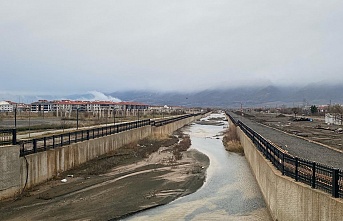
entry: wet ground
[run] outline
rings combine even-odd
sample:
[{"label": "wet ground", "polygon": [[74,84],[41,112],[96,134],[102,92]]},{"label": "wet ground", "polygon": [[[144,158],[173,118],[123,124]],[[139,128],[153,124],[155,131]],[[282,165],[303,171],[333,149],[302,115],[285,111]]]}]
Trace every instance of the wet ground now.
[{"label": "wet ground", "polygon": [[[127,218],[127,220],[271,220],[271,219],[258,186],[251,172],[248,164],[244,157],[238,154],[230,153],[225,150],[221,140],[221,133],[226,126],[215,126],[220,124],[211,125],[205,124],[194,124],[184,130],[184,133],[189,134],[192,141],[191,149],[197,150],[207,155],[210,159],[210,165],[207,171],[207,176],[205,184],[196,192],[176,200],[169,204],[139,213],[134,216]],[[210,117],[219,117],[222,115],[213,115]]]}]

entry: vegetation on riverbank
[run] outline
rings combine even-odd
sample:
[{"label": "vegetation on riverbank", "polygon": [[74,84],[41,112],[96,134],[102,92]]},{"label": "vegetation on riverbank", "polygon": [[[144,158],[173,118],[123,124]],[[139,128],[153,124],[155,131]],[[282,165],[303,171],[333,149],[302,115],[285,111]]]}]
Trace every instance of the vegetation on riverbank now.
[{"label": "vegetation on riverbank", "polygon": [[244,150],[239,140],[238,134],[237,133],[237,129],[235,125],[230,125],[230,127],[224,132],[223,143],[227,151],[238,153],[244,155]]}]

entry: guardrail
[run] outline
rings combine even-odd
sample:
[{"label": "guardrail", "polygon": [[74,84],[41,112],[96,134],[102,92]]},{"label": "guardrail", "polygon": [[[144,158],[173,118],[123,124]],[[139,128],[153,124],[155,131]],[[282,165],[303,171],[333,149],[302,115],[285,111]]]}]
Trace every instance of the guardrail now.
[{"label": "guardrail", "polygon": [[0,146],[7,145],[15,145],[16,143],[16,129],[0,129]]},{"label": "guardrail", "polygon": [[177,121],[188,118],[194,116],[202,115],[200,114],[202,113],[198,113],[196,114],[190,114],[179,116],[174,118],[170,118],[156,121],[152,121],[152,126],[156,126],[157,127],[161,126]]},{"label": "guardrail", "polygon": [[110,135],[124,131],[149,125],[151,124],[150,119],[145,120],[141,120],[125,123],[102,127],[76,131],[61,134],[26,140],[19,141],[18,144],[21,146],[20,151],[20,156],[22,156],[47,150],[68,145],[75,143],[97,138]]},{"label": "guardrail", "polygon": [[297,157],[291,155],[281,148],[276,146],[256,132],[239,120],[234,119],[228,112],[226,114],[235,125],[240,127],[243,132],[250,138],[257,148],[265,157],[267,159],[284,175],[293,178],[295,181],[304,183],[311,186],[313,188],[319,189],[328,193],[332,194],[333,197],[338,198],[343,198],[343,171],[332,167]]},{"label": "guardrail", "polygon": [[20,145],[20,156],[23,156],[64,146],[79,142],[97,138],[110,135],[124,131],[145,126],[150,125],[158,127],[180,120],[195,116],[201,115],[201,113],[196,114],[189,114],[171,118],[156,121],[152,121],[149,119],[145,120],[141,120],[113,125],[102,127],[76,131],[60,134],[54,135],[38,138],[23,140],[17,142],[15,136],[12,142],[16,144]]}]

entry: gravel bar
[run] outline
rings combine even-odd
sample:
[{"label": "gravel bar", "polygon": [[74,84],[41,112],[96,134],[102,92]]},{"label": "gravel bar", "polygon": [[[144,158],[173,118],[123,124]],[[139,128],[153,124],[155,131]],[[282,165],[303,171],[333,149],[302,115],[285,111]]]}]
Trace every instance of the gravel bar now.
[{"label": "gravel bar", "polygon": [[314,143],[308,141],[285,133],[281,131],[274,129],[268,127],[252,121],[246,118],[237,115],[233,113],[230,113],[235,119],[240,120],[256,132],[273,143],[277,145],[285,150],[289,153],[294,156],[330,166],[336,168],[343,170],[343,153],[333,150],[321,145]]}]

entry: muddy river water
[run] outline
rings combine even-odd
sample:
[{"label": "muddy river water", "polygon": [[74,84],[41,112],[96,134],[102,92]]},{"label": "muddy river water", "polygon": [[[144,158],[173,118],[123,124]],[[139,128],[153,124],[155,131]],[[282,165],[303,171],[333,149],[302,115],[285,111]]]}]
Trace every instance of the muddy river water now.
[{"label": "muddy river water", "polygon": [[[238,154],[226,152],[223,145],[221,133],[228,124],[223,120],[224,126],[194,124],[184,129],[185,133],[190,135],[192,142],[191,147],[207,155],[210,159],[210,165],[208,168],[206,182],[197,192],[178,199],[167,205],[148,210],[127,218],[127,220],[264,220],[272,220],[269,213],[257,184],[244,157]],[[223,114],[212,114],[208,118],[223,117]]]}]

